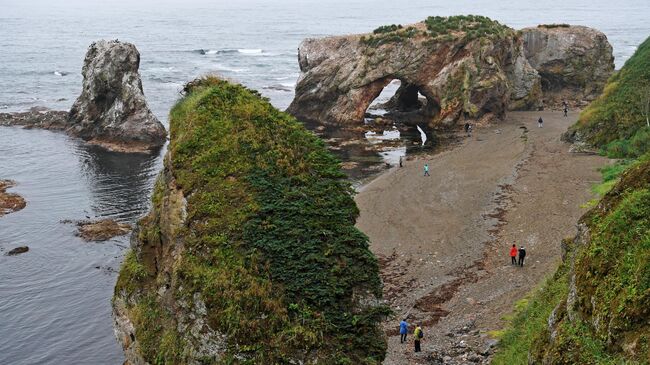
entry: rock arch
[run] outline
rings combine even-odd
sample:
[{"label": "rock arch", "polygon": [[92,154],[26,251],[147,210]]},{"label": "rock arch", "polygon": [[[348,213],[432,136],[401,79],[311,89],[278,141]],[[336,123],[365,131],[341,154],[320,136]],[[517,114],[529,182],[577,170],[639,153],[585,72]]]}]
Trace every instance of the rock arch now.
[{"label": "rock arch", "polygon": [[521,108],[526,108],[539,103],[541,96],[539,75],[528,63],[524,56],[521,38],[512,30],[490,20],[485,20],[492,25],[497,24],[498,33],[469,38],[463,29],[442,36],[434,34],[424,22],[383,33],[329,37],[317,39],[307,39],[300,44],[298,56],[301,74],[296,87],[296,95],[287,111],[303,120],[334,123],[353,123],[362,121],[366,109],[392,79],[399,79],[403,83],[392,102],[398,106],[406,106],[415,102],[413,96],[417,91],[427,98],[426,116],[431,124],[451,124],[463,117],[478,118],[488,113],[501,118],[511,104]]}]

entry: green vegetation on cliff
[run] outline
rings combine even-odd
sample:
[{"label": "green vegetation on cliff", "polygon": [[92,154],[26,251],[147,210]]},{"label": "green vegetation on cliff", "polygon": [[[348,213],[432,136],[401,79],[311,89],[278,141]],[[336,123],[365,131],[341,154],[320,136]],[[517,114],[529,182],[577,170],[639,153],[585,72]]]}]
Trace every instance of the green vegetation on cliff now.
[{"label": "green vegetation on cliff", "polygon": [[[553,278],[534,294],[528,306],[516,314],[511,326],[502,337],[501,349],[494,358],[494,364],[526,364],[530,361],[537,363],[570,364],[644,364],[650,362],[650,243],[650,154],[646,154],[627,168],[618,181],[596,206],[580,219],[580,233],[575,238],[566,240],[567,258]],[[604,175],[617,173],[618,167],[604,171]]]},{"label": "green vegetation on cliff", "polygon": [[485,16],[471,15],[459,15],[455,16],[444,17],[438,16],[430,16],[425,21],[426,26],[430,36],[433,37],[444,36],[462,33],[464,38],[469,41],[483,37],[487,37],[491,39],[496,38],[501,38],[507,35],[514,35],[514,31],[510,28],[500,23]]},{"label": "green vegetation on cliff", "polygon": [[[134,253],[128,255],[119,276],[115,296],[126,301],[142,356],[149,362],[169,364],[186,363],[191,359],[205,364],[224,363],[276,364],[300,361],[328,364],[378,364],[383,360],[386,343],[378,322],[388,309],[378,304],[381,292],[377,261],[369,250],[367,237],[354,227],[358,210],[351,196],[353,192],[336,160],[326,149],[322,141],[307,130],[291,116],[276,109],[256,92],[216,78],[205,78],[188,84],[185,97],[172,109],[170,116],[171,141],[164,171],[155,187],[152,213],[140,222]],[[171,199],[170,184],[181,191],[186,201],[185,218],[177,232],[171,236],[164,210]],[[219,349],[219,354],[207,356],[197,343],[202,337],[209,337],[204,343]],[[198,316],[205,325],[195,336],[187,325]],[[160,294],[160,287],[166,287],[169,294]]]},{"label": "green vegetation on cliff", "polygon": [[611,77],[604,89],[603,93],[582,112],[578,121],[568,132],[572,139],[582,140],[600,149],[609,156],[614,158],[631,157],[638,157],[650,150],[650,97],[650,37],[640,45],[635,53],[625,64],[622,69]]},{"label": "green vegetation on cliff", "polygon": [[401,24],[397,25],[394,24],[381,26],[375,29],[372,35],[361,36],[361,42],[372,47],[376,47],[390,43],[398,43],[410,38],[415,37],[419,35],[432,37],[432,40],[451,41],[458,37],[462,37],[464,41],[468,42],[476,39],[485,37],[491,39],[501,39],[506,36],[515,34],[514,30],[496,21],[484,16],[472,15],[458,15],[449,17],[431,16],[424,20],[426,31],[420,31],[415,27],[411,26],[404,28]]}]

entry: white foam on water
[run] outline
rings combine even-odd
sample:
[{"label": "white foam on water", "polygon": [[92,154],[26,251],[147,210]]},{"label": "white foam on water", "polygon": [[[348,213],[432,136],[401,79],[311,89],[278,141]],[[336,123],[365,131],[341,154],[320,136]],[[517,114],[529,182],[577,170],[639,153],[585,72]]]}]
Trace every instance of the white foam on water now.
[{"label": "white foam on water", "polygon": [[365,136],[368,141],[372,143],[380,143],[387,140],[399,140],[401,136],[400,132],[395,127],[394,129],[385,131],[380,135],[375,132],[371,131],[365,132]]},{"label": "white foam on water", "polygon": [[237,49],[237,52],[244,54],[260,54],[264,51],[261,49]]}]

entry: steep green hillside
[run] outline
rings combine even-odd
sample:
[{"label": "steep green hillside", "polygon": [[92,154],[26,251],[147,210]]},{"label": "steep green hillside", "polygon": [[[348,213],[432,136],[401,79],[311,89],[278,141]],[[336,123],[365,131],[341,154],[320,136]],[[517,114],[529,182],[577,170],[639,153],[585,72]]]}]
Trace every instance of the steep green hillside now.
[{"label": "steep green hillside", "polygon": [[526,364],[530,363],[567,364],[650,364],[650,154],[646,154],[622,173],[620,179],[595,207],[582,217],[579,223],[579,232],[575,238],[564,241],[566,258],[557,273],[534,294],[524,309],[518,312],[502,339],[501,348],[493,360],[493,364]]},{"label": "steep green hillside", "polygon": [[378,364],[383,360],[386,343],[378,322],[387,309],[377,303],[381,293],[376,259],[369,250],[367,237],[354,227],[358,210],[351,196],[352,190],[336,160],[326,149],[323,143],[292,117],[275,109],[255,91],[215,78],[206,78],[187,84],[185,97],[172,109],[170,116],[171,141],[165,164],[154,191],[152,212],[141,221],[132,241],[133,251],[127,257],[119,275],[114,301],[117,326],[128,360],[141,358],[151,363],[253,364],[308,363],[329,364]]},{"label": "steep green hillside", "polygon": [[627,61],[622,69],[611,77],[600,97],[595,100],[582,112],[578,121],[568,132],[568,138],[572,140],[580,140],[601,149],[611,157],[637,157],[650,150],[650,128],[647,124],[650,117],[650,37],[638,47],[634,55]]}]

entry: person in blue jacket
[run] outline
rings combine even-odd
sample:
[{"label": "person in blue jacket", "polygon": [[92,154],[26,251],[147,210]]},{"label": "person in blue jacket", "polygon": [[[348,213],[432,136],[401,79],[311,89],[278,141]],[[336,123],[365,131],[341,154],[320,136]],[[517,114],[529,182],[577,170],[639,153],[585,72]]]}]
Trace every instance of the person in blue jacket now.
[{"label": "person in blue jacket", "polygon": [[406,321],[406,319],[403,319],[400,323],[400,343],[404,343],[408,340],[406,340],[408,329],[408,324]]}]

